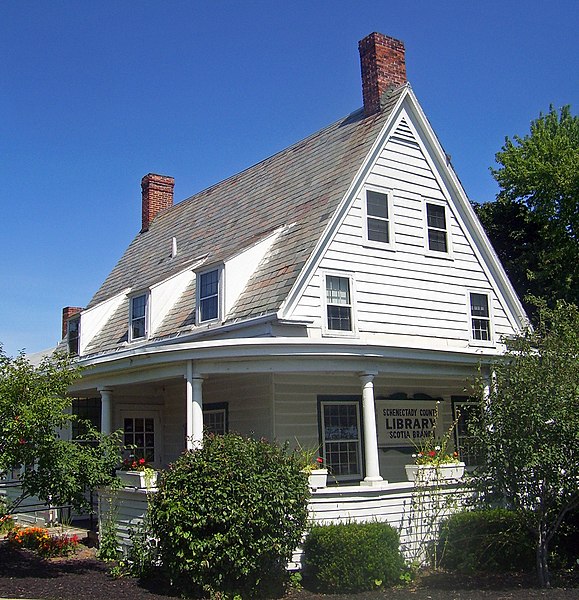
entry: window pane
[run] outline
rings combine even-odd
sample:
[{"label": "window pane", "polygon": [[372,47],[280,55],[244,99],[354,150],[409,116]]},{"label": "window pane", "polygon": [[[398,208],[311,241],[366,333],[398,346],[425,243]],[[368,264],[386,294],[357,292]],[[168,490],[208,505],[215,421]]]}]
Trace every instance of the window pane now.
[{"label": "window pane", "polygon": [[132,299],[132,315],[133,319],[145,316],[146,300],[146,296],[142,295]]},{"label": "window pane", "polygon": [[218,272],[219,271],[215,270],[210,272],[202,274],[200,278],[200,297],[204,298],[211,295],[217,295],[218,291]]},{"label": "window pane", "polygon": [[351,324],[350,307],[331,306],[327,306],[328,325],[328,329],[343,331],[351,331]]},{"label": "window pane", "polygon": [[428,232],[429,249],[434,251],[447,252],[446,232],[433,229],[429,229]]},{"label": "window pane", "polygon": [[367,230],[368,240],[381,242],[385,243],[389,243],[388,221],[372,218],[367,218]]},{"label": "window pane", "polygon": [[218,299],[215,295],[215,297],[205,298],[207,299],[201,299],[200,306],[200,321],[205,321],[215,319],[218,317]]},{"label": "window pane", "polygon": [[335,404],[323,404],[323,425],[325,458],[333,474],[337,476],[349,476],[361,474],[359,450],[359,431],[357,405],[350,403],[339,403]]},{"label": "window pane", "polygon": [[380,217],[384,219],[388,219],[388,208],[387,195],[377,192],[368,190],[366,193],[367,203],[367,214],[370,216]]},{"label": "window pane", "polygon": [[477,340],[488,341],[490,340],[490,324],[489,320],[485,319],[478,319],[472,318],[472,331],[473,339]]},{"label": "window pane", "polygon": [[485,294],[470,293],[471,305],[471,312],[472,316],[485,317],[489,317],[488,296]]},{"label": "window pane", "polygon": [[350,305],[349,279],[344,277],[331,276],[327,276],[326,283],[326,295],[328,303],[337,304],[345,304]]},{"label": "window pane", "polygon": [[428,227],[447,230],[446,229],[445,210],[444,206],[432,204],[427,204],[427,213]]}]

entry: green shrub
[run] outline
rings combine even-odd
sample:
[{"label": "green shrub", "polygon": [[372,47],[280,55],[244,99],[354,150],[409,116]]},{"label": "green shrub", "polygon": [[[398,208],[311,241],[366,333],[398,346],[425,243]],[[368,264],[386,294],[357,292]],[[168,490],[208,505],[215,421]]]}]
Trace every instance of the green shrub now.
[{"label": "green shrub", "polygon": [[504,509],[494,509],[490,510],[477,510],[457,513],[451,516],[441,524],[438,543],[438,551],[441,558],[440,565],[444,568],[461,572],[490,571],[499,571],[504,572],[533,569],[535,564],[534,538],[526,524],[528,515]]},{"label": "green shrub", "polygon": [[221,597],[238,594],[244,597],[257,595],[264,596],[268,585],[281,585],[287,578],[286,566],[305,529],[307,516],[308,486],[297,456],[288,454],[285,449],[267,442],[244,438],[234,433],[223,436],[207,436],[202,449],[185,453],[164,473],[150,507],[152,533],[159,541],[159,556],[173,585],[189,593],[203,593]]},{"label": "green shrub", "polygon": [[350,591],[367,590],[380,586],[388,586],[399,582],[404,569],[404,560],[399,547],[399,533],[388,524],[379,522],[353,523],[317,526],[312,527],[304,543],[304,565],[307,574],[313,578],[318,587],[328,591]]}]

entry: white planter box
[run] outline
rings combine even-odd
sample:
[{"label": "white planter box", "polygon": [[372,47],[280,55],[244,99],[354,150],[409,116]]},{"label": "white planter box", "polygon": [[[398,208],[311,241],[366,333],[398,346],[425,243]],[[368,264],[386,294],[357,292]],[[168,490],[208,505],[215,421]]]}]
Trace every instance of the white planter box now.
[{"label": "white planter box", "polygon": [[443,464],[437,467],[430,465],[417,465],[411,464],[405,465],[406,473],[408,481],[419,483],[453,482],[461,479],[464,475],[465,465],[464,461],[456,463],[451,463]]},{"label": "white planter box", "polygon": [[156,488],[158,472],[153,470],[141,471],[125,471],[119,470],[115,473],[120,480],[124,487],[131,487],[139,489],[147,489]]},{"label": "white planter box", "polygon": [[309,483],[310,488],[315,489],[326,487],[327,481],[328,469],[315,469],[310,472],[308,477]]}]

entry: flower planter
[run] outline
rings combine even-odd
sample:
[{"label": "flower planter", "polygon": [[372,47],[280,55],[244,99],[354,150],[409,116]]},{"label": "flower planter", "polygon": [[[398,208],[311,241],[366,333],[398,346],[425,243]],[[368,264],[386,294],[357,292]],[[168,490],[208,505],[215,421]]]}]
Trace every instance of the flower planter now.
[{"label": "flower planter", "polygon": [[313,469],[309,474],[308,479],[310,488],[314,490],[320,488],[326,487],[327,481],[328,469]]},{"label": "flower planter", "polygon": [[148,469],[143,471],[124,471],[120,470],[116,471],[116,475],[120,480],[124,487],[130,487],[138,489],[148,489],[155,488],[157,483],[157,477],[158,473],[152,469]]},{"label": "flower planter", "polygon": [[433,483],[457,481],[463,477],[465,468],[465,462],[459,462],[457,463],[448,463],[437,466],[431,465],[419,465],[411,464],[405,465],[406,473],[408,481],[419,483]]}]

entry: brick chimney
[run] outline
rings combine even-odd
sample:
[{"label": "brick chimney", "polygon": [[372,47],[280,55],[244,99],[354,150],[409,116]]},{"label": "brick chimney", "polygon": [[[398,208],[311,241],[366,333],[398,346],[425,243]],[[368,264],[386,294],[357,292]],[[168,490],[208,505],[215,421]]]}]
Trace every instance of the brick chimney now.
[{"label": "brick chimney", "polygon": [[65,307],[62,311],[62,337],[61,339],[65,338],[67,334],[67,330],[68,320],[75,315],[80,313],[83,309],[80,307]]},{"label": "brick chimney", "polygon": [[385,92],[392,88],[396,88],[406,83],[405,49],[402,41],[375,32],[370,34],[359,42],[364,108],[364,112],[366,116],[370,115],[379,111],[381,107],[381,102]]},{"label": "brick chimney", "polygon": [[141,182],[142,192],[142,227],[141,232],[147,231],[152,221],[157,214],[163,210],[172,206],[173,202],[174,178],[172,177],[149,173],[143,177]]}]

